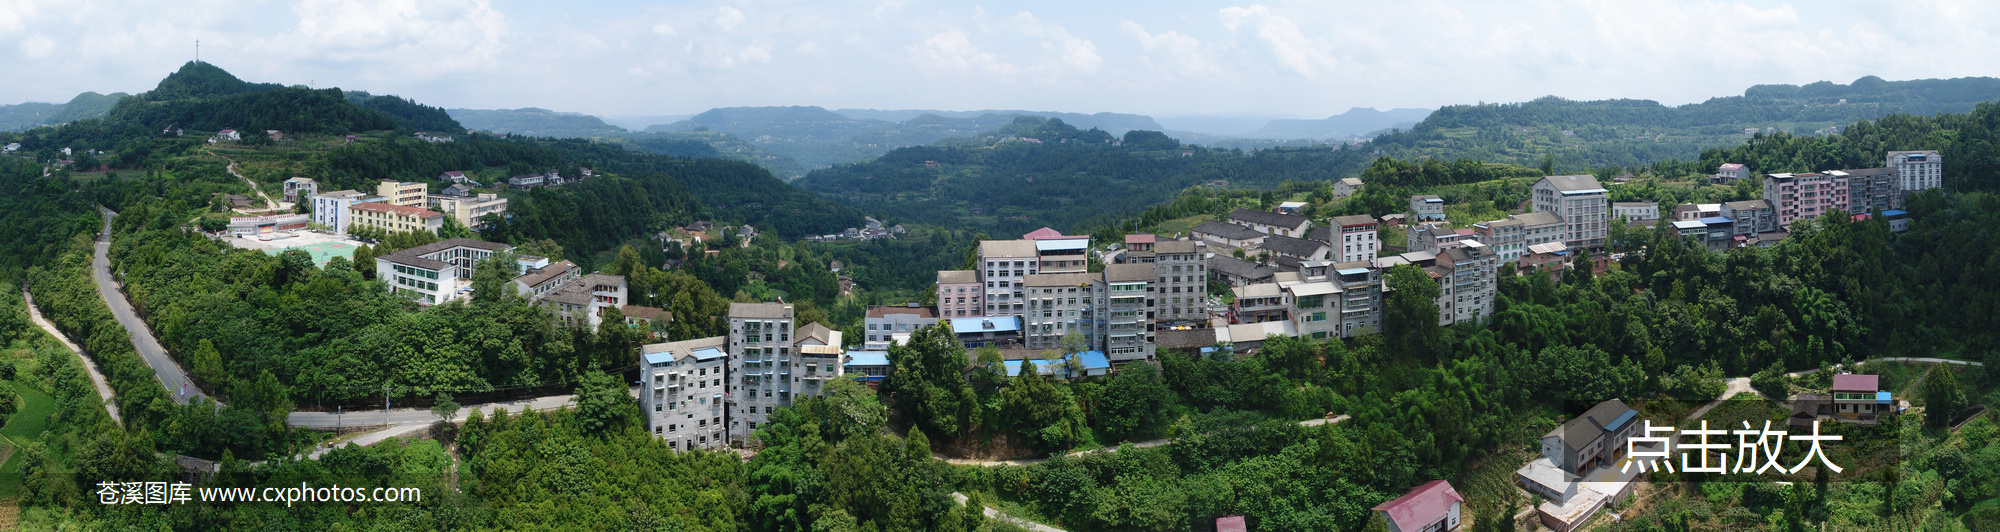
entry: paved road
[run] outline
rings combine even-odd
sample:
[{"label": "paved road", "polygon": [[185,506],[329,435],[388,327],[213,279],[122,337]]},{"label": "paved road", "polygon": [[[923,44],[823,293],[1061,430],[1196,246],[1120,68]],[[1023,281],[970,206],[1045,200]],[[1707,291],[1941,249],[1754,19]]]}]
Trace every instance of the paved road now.
[{"label": "paved road", "polygon": [[[1981,362],[1921,357],[1888,357],[1882,358],[1870,359],[1864,362],[1902,362],[1925,363],[1938,363],[1958,365],[1983,366]],[[1799,377],[1816,373],[1818,368],[1786,373],[1790,377]],[[1836,371],[1843,366],[1835,366]]]},{"label": "paved road", "polygon": [[100,206],[105,219],[104,229],[96,243],[92,267],[92,273],[100,293],[117,320],[129,333],[135,349],[155,372],[158,379],[177,403],[185,403],[193,397],[207,397],[205,393],[194,385],[180,366],[157,341],[147,324],[137,316],[135,310],[112,277],[108,257],[111,222],[116,213]]},{"label": "paved road", "polygon": [[[934,457],[955,465],[974,465],[988,467],[1007,465],[1023,466],[1047,461],[1049,458],[1034,458],[1003,460],[987,460],[956,458],[949,458],[933,453]],[[1331,418],[1319,418],[1298,422],[1299,425],[1308,427],[1341,423],[1352,418],[1348,415],[1341,415]],[[1149,448],[1162,446],[1171,443],[1171,439],[1157,439],[1130,443],[1133,448]],[[1069,452],[1067,456],[1080,456],[1088,454],[1104,452],[1116,452],[1121,446],[1111,446],[1088,450]]]},{"label": "paved road", "polygon": [[[329,412],[292,412],[288,419],[288,424],[294,426],[331,429],[340,426],[371,426],[376,425],[424,427],[441,420],[427,409],[405,408],[392,408],[385,414],[381,409],[337,414]],[[452,420],[465,421],[473,410],[481,410],[489,415],[499,408],[505,408],[510,412],[517,413],[527,409],[550,410],[573,404],[575,395],[560,395],[508,402],[468,405],[461,409]]]},{"label": "paved road", "polygon": [[22,294],[31,314],[31,320],[78,356],[92,381],[110,417],[116,422],[122,424],[122,418],[114,399],[114,393],[95,362],[84,354],[80,347],[73,343],[50,322],[45,319],[33,302],[32,295],[24,288]]},{"label": "paved road", "polygon": [[1750,386],[1750,378],[1744,377],[1727,379],[1726,391],[1719,398],[1701,407],[1689,415],[1689,419],[1699,419],[1713,408],[1738,394],[1747,392],[1761,397],[1765,397]]}]

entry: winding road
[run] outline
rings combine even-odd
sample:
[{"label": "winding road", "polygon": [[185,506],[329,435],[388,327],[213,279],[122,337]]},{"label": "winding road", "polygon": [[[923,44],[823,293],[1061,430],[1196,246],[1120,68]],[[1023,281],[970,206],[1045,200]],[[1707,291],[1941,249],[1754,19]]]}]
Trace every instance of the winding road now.
[{"label": "winding road", "polygon": [[114,399],[115,395],[108,382],[92,359],[84,355],[83,350],[58,329],[50,322],[46,320],[35,305],[32,295],[24,288],[22,294],[30,313],[30,317],[33,322],[77,355],[81,361],[100,397],[102,402],[113,421],[122,424],[122,418]]},{"label": "winding road", "polygon": [[[1034,458],[999,460],[987,460],[946,457],[933,452],[933,457],[954,465],[970,465],[986,467],[992,467],[1004,465],[1022,466],[1046,461],[1050,458]],[[1298,422],[1299,425],[1309,427],[1342,423],[1352,417],[1344,414],[1329,418],[1317,418]],[[1137,442],[1127,442],[1134,448],[1151,448],[1169,444],[1173,440],[1164,438]],[[1123,443],[1118,446],[1110,446],[1087,450],[1070,452],[1065,455],[1072,457],[1104,452],[1115,452],[1123,447]]]},{"label": "winding road", "polygon": [[260,197],[265,201],[266,209],[277,209],[283,207],[283,204],[275,201],[268,197],[255,182],[242,175],[235,170],[236,164],[232,159],[215,153],[211,151],[210,153],[222,158],[227,162],[226,171],[233,176],[237,177],[245,183]]},{"label": "winding road", "polygon": [[105,220],[103,230],[96,241],[92,267],[92,273],[99,292],[119,323],[128,331],[135,349],[154,371],[157,378],[176,402],[184,404],[194,397],[208,397],[205,393],[193,384],[184,370],[158,342],[147,324],[139,317],[113,276],[108,258],[112,220],[118,214],[100,206]]}]

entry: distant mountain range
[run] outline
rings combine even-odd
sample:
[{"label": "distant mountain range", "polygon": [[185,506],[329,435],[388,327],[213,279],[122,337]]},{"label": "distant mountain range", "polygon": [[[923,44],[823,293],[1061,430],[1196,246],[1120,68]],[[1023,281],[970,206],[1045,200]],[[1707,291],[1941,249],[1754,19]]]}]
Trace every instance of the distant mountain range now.
[{"label": "distant mountain range", "polygon": [[1429,109],[1411,108],[1399,108],[1386,111],[1356,107],[1342,114],[1316,120],[1281,119],[1268,121],[1262,128],[1242,135],[1246,137],[1278,139],[1311,138],[1344,138],[1367,137],[1392,128],[1408,128],[1423,120],[1433,112]]},{"label": "distant mountain range", "polygon": [[628,131],[624,128],[608,124],[598,117],[579,113],[559,112],[530,107],[518,109],[499,109],[491,110],[454,108],[445,111],[468,129],[544,137],[569,137],[586,138],[621,135]]},{"label": "distant mountain range", "polygon": [[121,99],[130,95],[122,92],[107,95],[94,92],[84,92],[63,104],[32,102],[13,105],[0,105],[0,131],[18,131],[38,126],[63,123],[79,119],[102,117]]}]

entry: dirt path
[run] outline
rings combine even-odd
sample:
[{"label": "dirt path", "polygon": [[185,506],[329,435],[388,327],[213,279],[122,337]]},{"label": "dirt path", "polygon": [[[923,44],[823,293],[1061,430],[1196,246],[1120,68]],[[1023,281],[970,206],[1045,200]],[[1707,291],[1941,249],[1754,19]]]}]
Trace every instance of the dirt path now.
[{"label": "dirt path", "polygon": [[227,161],[226,171],[246,183],[257,195],[263,199],[266,205],[266,210],[280,209],[282,205],[268,197],[255,182],[242,175],[235,170],[236,164],[232,159],[217,153],[209,152]]},{"label": "dirt path", "polygon": [[[982,507],[983,515],[989,519],[1002,520],[1031,531],[1040,532],[1065,532],[1067,531],[1005,514],[992,507]],[[952,497],[961,505],[965,505],[969,499],[961,493],[953,492]]]},{"label": "dirt path", "polygon": [[1726,381],[1727,385],[1725,392],[1717,399],[1701,407],[1690,414],[1688,419],[1699,419],[1713,408],[1721,404],[1725,401],[1739,394],[1747,392],[1756,395],[1761,398],[1769,399],[1750,386],[1750,379],[1746,377],[1730,378]]},{"label": "dirt path", "polygon": [[92,359],[84,355],[80,347],[73,343],[50,322],[46,320],[34,304],[31,294],[24,288],[22,294],[30,312],[31,320],[78,356],[87,372],[109,415],[116,422],[122,424],[122,418],[114,399],[114,394],[106,379]]}]

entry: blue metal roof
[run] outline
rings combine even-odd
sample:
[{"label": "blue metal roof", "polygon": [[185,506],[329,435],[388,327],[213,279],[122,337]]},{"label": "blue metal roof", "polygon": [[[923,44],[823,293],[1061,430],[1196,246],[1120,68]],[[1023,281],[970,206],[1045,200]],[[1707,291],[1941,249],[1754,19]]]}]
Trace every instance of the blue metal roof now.
[{"label": "blue metal roof", "polygon": [[1878,391],[1876,395],[1876,400],[1878,404],[1889,404],[1893,403],[1893,398],[1890,392],[1884,391]]},{"label": "blue metal roof", "polygon": [[1903,210],[1885,210],[1887,211],[1882,211],[1882,215],[1886,217],[1900,216],[1904,216],[1910,214]]},{"label": "blue metal roof", "polygon": [[[1005,317],[985,317],[951,318],[950,320],[953,331],[958,334],[981,332],[1007,332],[1020,330],[1021,317],[1009,316]],[[991,328],[985,327],[988,322],[992,324]]]},{"label": "blue metal roof", "polygon": [[1350,268],[1348,269],[1342,269],[1336,270],[1336,273],[1343,275],[1367,274],[1369,270],[1366,268]]},{"label": "blue metal roof", "polygon": [[706,347],[694,350],[690,353],[699,361],[706,361],[726,356],[724,352],[712,347]]},{"label": "blue metal roof", "polygon": [[887,366],[891,365],[886,351],[850,351],[848,354],[850,360],[844,363],[843,366]]},{"label": "blue metal roof", "polygon": [[[1047,371],[1052,373],[1061,367],[1064,362],[1060,360],[1054,361],[1038,359],[1030,360],[1012,360],[1004,362],[1008,375],[1015,375],[1019,373],[1022,363],[1026,362],[1034,364],[1037,372]],[[1094,351],[1079,352],[1076,356],[1081,360],[1085,373],[1097,370],[1107,370],[1111,367],[1105,354],[1101,351]]]},{"label": "blue metal roof", "polygon": [[672,362],[672,357],[671,353],[665,352],[659,352],[655,353],[648,353],[644,355],[645,362],[649,365],[667,364]]},{"label": "blue metal roof", "polygon": [[1704,217],[1698,220],[1704,224],[1726,224],[1733,223],[1732,219],[1728,217],[1719,217]]},{"label": "blue metal roof", "polygon": [[1609,431],[1615,431],[1619,430],[1626,424],[1636,417],[1638,411],[1629,409],[1604,427]]},{"label": "blue metal roof", "polygon": [[1568,196],[1569,195],[1591,194],[1598,193],[1609,193],[1608,189],[1598,188],[1594,189],[1585,189],[1560,191],[1562,195]]},{"label": "blue metal roof", "polygon": [[1083,250],[1089,248],[1089,240],[1085,238],[1076,238],[1074,239],[1061,239],[1039,240],[1035,241],[1035,245],[1038,251],[1069,250]]}]

